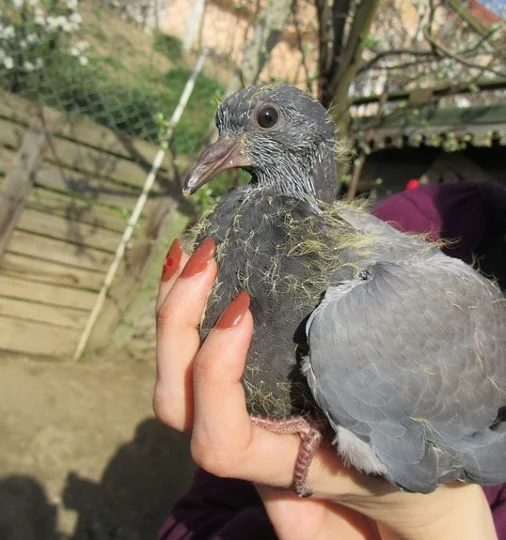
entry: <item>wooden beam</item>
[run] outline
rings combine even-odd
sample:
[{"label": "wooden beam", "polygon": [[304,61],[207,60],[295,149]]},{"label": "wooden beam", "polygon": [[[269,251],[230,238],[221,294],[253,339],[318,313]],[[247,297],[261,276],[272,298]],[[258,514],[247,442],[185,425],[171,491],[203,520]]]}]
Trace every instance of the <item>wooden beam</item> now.
[{"label": "wooden beam", "polygon": [[0,261],[9,243],[12,234],[20,217],[33,184],[32,179],[35,172],[39,166],[47,149],[52,126],[59,115],[44,115],[42,112],[40,117],[32,124],[24,138],[15,160],[4,181],[0,193]]},{"label": "wooden beam", "polygon": [[[457,95],[476,92],[476,90],[485,91],[506,89],[506,78],[499,78],[492,80],[483,80],[469,85],[447,84],[438,85],[430,89],[435,97],[439,97],[447,95]],[[378,94],[369,96],[362,96],[351,99],[349,103],[350,106],[357,106],[380,102],[385,99],[384,94]],[[387,95],[386,102],[402,101],[409,100],[411,94],[411,90],[402,90],[404,91],[393,92]]]}]

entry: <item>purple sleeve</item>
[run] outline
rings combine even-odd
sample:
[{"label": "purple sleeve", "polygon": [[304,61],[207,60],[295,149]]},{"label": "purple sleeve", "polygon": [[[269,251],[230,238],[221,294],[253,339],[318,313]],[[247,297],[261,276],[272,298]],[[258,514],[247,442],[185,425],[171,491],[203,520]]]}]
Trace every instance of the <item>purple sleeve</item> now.
[{"label": "purple sleeve", "polygon": [[372,213],[383,220],[389,222],[403,232],[420,233],[426,233],[429,239],[435,241],[443,239],[452,241],[443,250],[450,256],[462,259],[468,263],[472,262],[472,254],[481,243],[488,225],[488,220],[486,206],[480,194],[479,188],[475,183],[436,184],[421,186],[414,190],[401,192],[392,196],[373,209]]},{"label": "purple sleeve", "polygon": [[488,487],[484,488],[485,494],[493,515],[494,522],[496,530],[498,536],[498,540],[506,540],[506,484],[494,487]]},{"label": "purple sleeve", "polygon": [[164,525],[158,536],[158,540],[254,540],[258,539],[275,540],[276,536],[259,496],[251,483],[239,480],[219,478],[199,469],[196,475],[192,486],[187,494],[177,502],[168,520]]}]

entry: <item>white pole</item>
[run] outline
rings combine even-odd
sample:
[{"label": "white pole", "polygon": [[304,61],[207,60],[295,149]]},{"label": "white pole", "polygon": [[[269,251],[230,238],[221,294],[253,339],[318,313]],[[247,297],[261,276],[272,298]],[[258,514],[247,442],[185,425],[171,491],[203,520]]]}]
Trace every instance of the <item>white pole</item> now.
[{"label": "white pole", "polygon": [[196,34],[200,27],[203,15],[204,14],[205,0],[194,0],[194,1],[185,36],[183,40],[183,49],[186,53],[190,50]]},{"label": "white pole", "polygon": [[197,77],[203,66],[207,56],[207,51],[205,48],[200,54],[194,69],[186,84],[177,106],[168,124],[165,136],[161,147],[157,152],[150,171],[145,181],[142,192],[129,219],[119,244],[116,250],[114,258],[109,268],[98,296],[80,338],[73,357],[77,361],[81,357],[105,301],[107,293],[115,276],[127,245],[131,238],[135,227],[142,212],[155,179],[166,153],[167,142],[171,139],[174,129],[180,120],[183,112],[193,91]]}]

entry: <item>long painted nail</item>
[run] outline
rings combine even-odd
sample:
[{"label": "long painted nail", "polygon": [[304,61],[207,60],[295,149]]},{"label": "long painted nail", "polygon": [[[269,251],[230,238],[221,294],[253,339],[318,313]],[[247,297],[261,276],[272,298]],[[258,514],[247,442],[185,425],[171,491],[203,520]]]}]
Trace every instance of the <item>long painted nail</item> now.
[{"label": "long painted nail", "polygon": [[233,327],[239,324],[242,319],[249,308],[250,302],[250,297],[248,293],[242,290],[237,296],[228,306],[224,311],[216,324],[216,328],[221,329],[225,329]]},{"label": "long painted nail", "polygon": [[181,278],[190,278],[204,271],[215,252],[215,243],[213,239],[209,238],[203,241],[187,262],[183,270],[180,275]]},{"label": "long painted nail", "polygon": [[161,280],[164,282],[169,281],[175,274],[178,270],[182,255],[183,250],[180,241],[177,239],[175,239],[172,244],[165,258],[163,267]]}]

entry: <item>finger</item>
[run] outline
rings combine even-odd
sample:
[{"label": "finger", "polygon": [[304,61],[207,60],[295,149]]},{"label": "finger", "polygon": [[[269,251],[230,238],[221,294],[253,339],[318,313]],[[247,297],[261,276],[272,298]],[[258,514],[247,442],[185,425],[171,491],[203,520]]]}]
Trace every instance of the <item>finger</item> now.
[{"label": "finger", "polygon": [[153,400],[155,412],[162,421],[171,427],[180,431],[187,430],[192,426],[193,414],[192,366],[194,358],[200,346],[200,337],[198,329],[212,285],[217,273],[217,265],[213,258],[215,247],[214,240],[206,239],[190,258],[161,305],[157,315],[157,376]]},{"label": "finger", "polygon": [[241,451],[249,442],[251,431],[251,425],[245,402],[245,394],[240,381],[253,329],[253,321],[249,308],[250,298],[246,292],[241,292],[231,303],[223,313],[215,327],[208,336],[196,359],[194,369],[194,397],[195,413],[193,439],[197,444],[203,442],[214,447]]},{"label": "finger", "polygon": [[157,296],[155,313],[158,313],[160,307],[189,258],[187,254],[183,251],[180,241],[176,238],[173,242],[165,258],[162,270],[162,274]]}]

